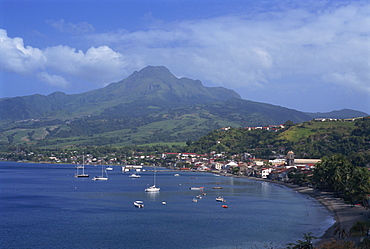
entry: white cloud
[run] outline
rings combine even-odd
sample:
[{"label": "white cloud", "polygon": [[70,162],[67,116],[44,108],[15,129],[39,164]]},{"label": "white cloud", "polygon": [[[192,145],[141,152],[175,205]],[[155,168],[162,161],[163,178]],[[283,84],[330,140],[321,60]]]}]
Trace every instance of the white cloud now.
[{"label": "white cloud", "polygon": [[38,68],[42,68],[45,62],[45,58],[41,50],[36,48],[33,48],[29,46],[25,47],[22,38],[9,38],[5,30],[0,29],[0,67],[2,71],[11,72],[24,75],[31,73]]},{"label": "white cloud", "polygon": [[113,81],[121,79],[126,73],[124,68],[126,64],[123,55],[114,51],[107,46],[91,47],[85,53],[81,50],[77,50],[67,46],[59,46],[49,47],[43,50],[24,45],[23,38],[12,38],[8,37],[6,31],[0,29],[0,70],[25,75],[37,75],[37,78],[49,84],[65,87],[69,85],[65,77],[73,77],[76,83],[79,79],[98,84],[109,83]]},{"label": "white cloud", "polygon": [[168,66],[173,72],[181,72],[181,74],[233,88],[258,86],[266,89],[275,79],[279,78],[281,82],[286,81],[292,83],[298,74],[308,82],[294,82],[298,84],[308,83],[309,79],[322,79],[326,75],[334,73],[344,74],[348,71],[355,75],[358,80],[356,84],[347,83],[347,86],[358,90],[368,87],[369,77],[369,60],[370,56],[369,41],[370,32],[365,24],[370,22],[370,5],[365,2],[351,2],[330,5],[320,5],[308,8],[297,6],[293,8],[283,8],[276,11],[256,13],[252,16],[223,16],[215,18],[168,23],[158,22],[157,26],[145,31],[130,32],[122,30],[105,34],[98,34],[88,37],[95,43],[108,45],[118,51],[125,51],[126,57],[133,61],[138,62],[133,66],[160,65]]},{"label": "white cloud", "polygon": [[[212,18],[182,21],[168,23],[158,20],[150,29],[134,31],[120,30],[97,34],[90,34],[83,37],[88,45],[85,52],[65,45],[55,46],[41,49],[24,46],[22,38],[9,38],[4,30],[0,30],[0,60],[2,69],[20,74],[45,72],[49,75],[58,75],[76,84],[80,78],[101,85],[127,77],[132,71],[140,69],[148,65],[164,65],[176,74],[235,89],[257,87],[261,89],[268,88],[277,82],[281,84],[297,84],[309,88],[314,78],[322,81],[314,84],[334,83],[356,91],[362,91],[369,88],[370,31],[365,23],[370,23],[370,4],[363,2],[346,2],[328,4],[312,2],[306,6],[300,5],[293,6],[297,1],[290,1],[291,7],[274,8],[274,10],[246,14],[222,16]],[[95,28],[87,23],[74,24],[67,23],[63,20],[48,22],[62,32],[79,34],[93,32]]]},{"label": "white cloud", "polygon": [[47,23],[51,25],[52,27],[56,29],[60,32],[63,33],[67,33],[77,35],[94,32],[95,29],[94,26],[86,22],[82,22],[74,24],[75,23],[66,23],[64,19],[59,19],[61,20],[47,20]]},{"label": "white cloud", "polygon": [[46,72],[41,72],[37,74],[37,78],[42,81],[48,83],[49,85],[63,87],[61,88],[66,88],[69,84],[69,82],[65,79],[62,77],[58,75],[51,75]]}]

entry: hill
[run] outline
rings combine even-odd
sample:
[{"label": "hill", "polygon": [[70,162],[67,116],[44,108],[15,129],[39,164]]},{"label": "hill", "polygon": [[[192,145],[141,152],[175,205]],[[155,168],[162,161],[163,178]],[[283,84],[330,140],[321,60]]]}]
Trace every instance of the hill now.
[{"label": "hill", "polygon": [[355,119],[357,120],[353,121],[340,120],[336,121],[308,121],[298,124],[294,124],[283,129],[273,130],[274,129],[266,130],[259,129],[251,130],[243,128],[220,129],[213,131],[196,141],[188,142],[187,152],[208,153],[211,151],[219,152],[223,151],[232,154],[248,153],[254,156],[262,158],[270,158],[281,154],[285,155],[288,151],[293,150],[297,158],[320,158],[324,156],[331,156],[337,154],[342,154],[354,158],[354,164],[360,166],[370,163],[370,117]]},{"label": "hill", "polygon": [[[236,92],[222,87],[206,87],[198,80],[193,80],[186,78],[176,78],[167,68],[160,66],[149,66],[118,82],[110,84],[103,88],[79,94],[73,94],[69,95],[62,92],[56,92],[46,96],[38,95],[0,99],[0,144],[4,147],[12,145],[23,144],[46,147],[57,147],[89,145],[106,145],[117,146],[175,142],[184,143],[188,140],[195,140],[213,130],[223,127],[265,126],[271,124],[281,124],[288,120],[296,123],[311,120],[311,115],[295,110],[269,104],[255,102],[242,99]],[[346,113],[351,117],[351,112]]]},{"label": "hill", "polygon": [[315,113],[309,113],[307,112],[305,113],[314,119],[346,119],[350,118],[363,117],[368,116],[368,114],[363,112],[349,109],[344,109],[340,110],[337,110],[329,112],[323,113],[319,112]]}]

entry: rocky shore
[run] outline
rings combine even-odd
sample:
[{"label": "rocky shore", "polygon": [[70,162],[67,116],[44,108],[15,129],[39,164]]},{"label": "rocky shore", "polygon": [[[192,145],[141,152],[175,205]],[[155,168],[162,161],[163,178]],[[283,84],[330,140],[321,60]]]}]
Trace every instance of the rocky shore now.
[{"label": "rocky shore", "polygon": [[324,192],[318,191],[312,188],[306,187],[302,187],[295,185],[277,181],[252,177],[246,177],[249,179],[259,181],[264,181],[286,186],[302,194],[311,196],[317,200],[325,207],[334,214],[335,224],[326,231],[324,235],[315,242],[315,246],[318,247],[333,240],[339,241],[349,241],[360,242],[361,237],[348,237],[350,229],[357,221],[363,221],[370,220],[370,210],[365,208],[362,206],[353,205],[345,203],[342,199],[335,197],[332,193],[328,192]]}]

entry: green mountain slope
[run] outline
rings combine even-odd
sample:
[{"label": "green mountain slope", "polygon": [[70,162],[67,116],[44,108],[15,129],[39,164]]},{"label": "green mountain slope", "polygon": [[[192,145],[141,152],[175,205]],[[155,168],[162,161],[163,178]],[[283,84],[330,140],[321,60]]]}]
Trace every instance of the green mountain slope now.
[{"label": "green mountain slope", "polygon": [[0,99],[0,145],[7,146],[22,144],[59,147],[64,146],[99,145],[109,145],[120,146],[134,144],[163,143],[170,142],[184,142],[188,140],[194,140],[215,129],[228,126],[234,127],[257,126],[265,126],[271,124],[280,124],[290,120],[296,123],[311,120],[311,116],[295,110],[273,105],[244,100],[234,91],[220,87],[206,87],[198,80],[193,80],[186,78],[177,78],[165,67],[160,67],[149,66],[119,82],[113,83],[103,88],[79,94],[70,95],[60,92],[56,92],[46,96],[42,95],[34,95],[21,97]]},{"label": "green mountain slope", "polygon": [[341,154],[359,159],[353,163],[359,166],[365,166],[366,163],[370,163],[370,116],[352,121],[343,121],[345,120],[323,122],[319,121],[308,121],[291,126],[287,128],[276,131],[268,130],[250,130],[243,128],[234,128],[226,130],[219,129],[213,131],[190,144],[187,149],[189,152],[206,153],[213,151],[219,152],[223,151],[231,154],[244,153],[249,153],[257,157],[268,158],[277,154],[285,154],[292,149],[298,158],[320,158],[324,156],[331,156],[335,154]]}]

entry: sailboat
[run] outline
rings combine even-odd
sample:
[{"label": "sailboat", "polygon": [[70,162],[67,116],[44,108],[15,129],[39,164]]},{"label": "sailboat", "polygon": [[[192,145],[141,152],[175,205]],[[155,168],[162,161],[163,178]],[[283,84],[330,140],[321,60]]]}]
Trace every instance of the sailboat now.
[{"label": "sailboat", "polygon": [[93,178],[91,179],[94,180],[108,180],[108,176],[106,170],[105,171],[103,164],[102,166],[102,175],[100,176],[96,176]]},{"label": "sailboat", "polygon": [[154,170],[154,184],[145,189],[146,192],[159,192],[160,190],[160,188],[156,187],[156,170]]},{"label": "sailboat", "polygon": [[[85,169],[84,160],[84,156],[83,159],[83,165],[77,165],[76,167],[77,171],[75,175],[73,176],[77,178],[80,177],[89,177],[89,174],[85,174],[84,169]],[[82,169],[82,174],[79,173],[79,169]]]}]

